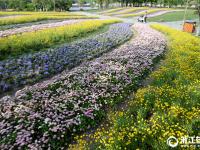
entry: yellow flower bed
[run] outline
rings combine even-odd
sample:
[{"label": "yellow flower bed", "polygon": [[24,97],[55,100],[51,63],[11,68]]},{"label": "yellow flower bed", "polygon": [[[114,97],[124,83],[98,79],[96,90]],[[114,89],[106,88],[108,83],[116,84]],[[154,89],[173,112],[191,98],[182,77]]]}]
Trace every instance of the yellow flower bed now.
[{"label": "yellow flower bed", "polygon": [[101,12],[98,13],[100,14],[107,14],[119,11],[127,8],[113,8],[115,9],[111,9]]},{"label": "yellow flower bed", "polygon": [[4,25],[17,24],[30,22],[34,22],[44,20],[61,19],[80,19],[93,18],[91,17],[83,16],[74,14],[73,16],[73,14],[67,15],[69,14],[64,14],[48,13],[36,13],[38,14],[34,14],[19,16],[14,16],[10,18],[0,18],[0,25]]},{"label": "yellow flower bed", "polygon": [[3,59],[8,56],[14,55],[20,55],[26,52],[37,51],[38,51],[44,48],[48,48],[55,45],[55,44],[64,43],[71,40],[75,37],[77,37],[81,36],[86,33],[94,31],[105,25],[115,23],[120,21],[118,20],[98,20],[92,21],[94,20],[88,20],[90,21],[86,21],[75,24],[68,25],[60,27],[46,29],[35,32],[32,32],[24,33],[20,35],[13,35],[8,37],[2,38],[0,38],[0,52],[1,54],[0,59]]},{"label": "yellow flower bed", "polygon": [[[171,149],[167,144],[167,139],[171,136],[176,137],[179,141],[178,149],[181,149],[180,145],[182,137],[199,136],[200,126],[200,102],[199,104],[200,96],[200,39],[189,34],[161,25],[152,25],[152,27],[166,34],[169,39],[169,49],[164,60],[159,69],[151,74],[152,81],[149,86],[139,89],[136,93],[134,99],[128,101],[128,106],[119,111],[110,113],[108,114],[109,122],[108,127],[103,126],[98,128],[95,133],[89,135],[85,134],[76,138],[78,143],[78,144],[70,146],[70,149],[89,149],[90,146],[94,149],[107,149],[111,150],[130,149]],[[194,150],[194,147],[189,148]]]},{"label": "yellow flower bed", "polygon": [[[139,16],[146,14],[145,10],[144,12],[142,12],[134,14],[129,14],[121,15],[120,17],[126,18],[130,17],[134,17]],[[169,10],[171,9],[165,8],[161,9],[151,9],[147,10],[147,14],[155,13],[160,11]]]},{"label": "yellow flower bed", "polygon": [[40,14],[47,15],[66,15],[64,16],[73,15],[81,15],[77,13],[63,12],[36,12],[22,11],[0,11],[0,16],[13,15],[36,15]]},{"label": "yellow flower bed", "polygon": [[141,10],[149,10],[149,8],[147,7],[142,7],[136,8],[138,7],[134,8],[130,8],[120,12],[113,13],[112,15],[116,15],[120,17],[121,16],[125,15],[126,14],[135,13],[136,15],[136,11]]}]

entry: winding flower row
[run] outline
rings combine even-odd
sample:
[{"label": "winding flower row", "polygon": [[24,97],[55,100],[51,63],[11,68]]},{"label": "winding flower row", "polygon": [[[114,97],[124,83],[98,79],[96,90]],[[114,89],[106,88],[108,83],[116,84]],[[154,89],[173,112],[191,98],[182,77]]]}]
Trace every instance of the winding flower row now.
[{"label": "winding flower row", "polygon": [[70,69],[76,66],[86,60],[93,59],[91,58],[97,57],[106,52],[112,48],[128,40],[132,36],[132,32],[130,28],[130,24],[119,23],[117,24],[111,25],[108,31],[99,35],[87,39],[80,42],[71,44],[67,46],[56,49],[51,49],[46,51],[40,52],[33,54],[25,55],[17,59],[11,59],[0,62],[0,93],[11,90],[16,87],[33,83],[42,79],[58,73],[66,69]]},{"label": "winding flower row", "polygon": [[162,54],[166,46],[166,39],[158,32],[153,30],[147,26],[136,24],[134,26],[138,33],[137,37],[126,44],[98,58],[93,61],[87,62],[71,70],[70,72],[67,70],[49,80],[25,88],[17,92],[14,97],[5,97],[0,100],[2,104],[0,107],[1,112],[0,129],[0,148],[3,149],[17,148],[42,149],[65,149],[72,135],[72,133],[82,131],[93,126],[98,121],[102,119],[102,113],[105,107],[111,104],[114,104],[121,99],[133,89],[137,84],[138,78],[142,76],[146,70],[152,69],[153,60]]},{"label": "winding flower row", "polygon": [[52,23],[40,24],[28,26],[23,27],[19,28],[10,29],[2,31],[0,31],[0,37],[5,37],[16,34],[20,34],[26,32],[31,32],[40,30],[48,28],[52,28],[66,25],[82,22],[88,19],[79,19],[77,20],[70,20],[60,21]]}]

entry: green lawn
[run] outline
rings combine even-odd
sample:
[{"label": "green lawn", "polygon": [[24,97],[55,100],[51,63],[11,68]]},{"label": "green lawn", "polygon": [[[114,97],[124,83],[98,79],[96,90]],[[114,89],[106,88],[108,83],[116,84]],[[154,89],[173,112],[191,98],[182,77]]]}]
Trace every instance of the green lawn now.
[{"label": "green lawn", "polygon": [[[183,20],[184,16],[184,11],[179,11],[181,12],[172,12],[164,14],[159,16],[153,17],[148,19],[148,21],[153,22],[168,22],[175,21],[179,21]],[[188,10],[187,12],[186,19],[189,20],[193,20],[198,18],[197,13],[196,15],[194,10]]]}]

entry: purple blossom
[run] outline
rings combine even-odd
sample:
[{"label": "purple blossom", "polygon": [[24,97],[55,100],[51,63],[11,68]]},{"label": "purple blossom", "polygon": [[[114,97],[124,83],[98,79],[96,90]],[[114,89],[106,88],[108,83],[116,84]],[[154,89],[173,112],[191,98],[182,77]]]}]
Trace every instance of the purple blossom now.
[{"label": "purple blossom", "polygon": [[6,60],[0,61],[0,69],[1,75],[0,82],[3,81],[10,84],[9,88],[0,87],[0,93],[13,89],[13,88],[22,86],[28,84],[33,83],[39,80],[47,77],[51,75],[57,74],[65,69],[69,70],[90,59],[101,56],[102,54],[107,52],[113,48],[129,39],[133,35],[129,24],[118,23],[118,24],[111,25],[108,31],[94,37],[88,38],[80,42],[73,43],[61,48],[51,49],[45,51],[41,51],[33,54],[25,54],[18,58],[13,58]]}]

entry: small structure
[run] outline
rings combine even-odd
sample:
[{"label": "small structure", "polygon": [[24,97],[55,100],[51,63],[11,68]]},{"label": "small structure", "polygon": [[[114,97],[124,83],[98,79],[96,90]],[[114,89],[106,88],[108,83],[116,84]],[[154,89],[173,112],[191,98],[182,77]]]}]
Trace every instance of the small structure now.
[{"label": "small structure", "polygon": [[189,3],[190,0],[187,0],[186,7],[185,6],[185,11],[183,21],[183,31],[187,32],[192,33],[196,32],[196,27],[197,25],[195,21],[186,21],[186,17],[188,9]]},{"label": "small structure", "polygon": [[196,22],[194,21],[186,21],[184,22],[183,31],[191,33],[194,33],[196,29]]}]

